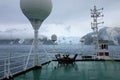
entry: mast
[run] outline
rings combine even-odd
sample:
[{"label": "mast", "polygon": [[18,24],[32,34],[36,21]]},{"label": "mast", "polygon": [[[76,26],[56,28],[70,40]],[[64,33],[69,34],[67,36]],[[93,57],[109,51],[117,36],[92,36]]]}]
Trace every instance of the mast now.
[{"label": "mast", "polygon": [[99,20],[102,20],[99,18],[102,18],[104,16],[102,12],[103,10],[103,8],[97,9],[96,5],[95,4],[93,9],[91,9],[91,18],[93,19],[91,23],[91,29],[92,29],[94,33],[93,37],[94,41],[93,41],[95,45],[96,55],[99,49],[99,36],[98,38],[99,28],[98,30],[99,25],[104,23],[104,22]]}]

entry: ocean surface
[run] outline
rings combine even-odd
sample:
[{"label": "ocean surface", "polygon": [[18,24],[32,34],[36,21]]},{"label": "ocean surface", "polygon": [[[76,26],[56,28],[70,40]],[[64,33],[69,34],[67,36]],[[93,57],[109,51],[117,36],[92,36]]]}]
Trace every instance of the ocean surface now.
[{"label": "ocean surface", "polygon": [[[78,54],[84,54],[82,55],[86,54],[90,54],[90,55],[95,53],[94,45],[85,45],[81,46],[80,44],[68,45],[70,44],[63,44],[59,45],[39,45],[39,53],[42,55],[40,56],[45,55],[47,55],[41,58],[43,58],[53,56],[54,58],[54,54],[60,53],[61,54],[68,54],[72,55],[77,53]],[[32,46],[30,45],[0,45],[0,58],[2,58],[12,56],[24,55],[28,55],[30,52]],[[118,57],[117,56],[119,57],[120,53],[120,46],[109,46],[109,47],[110,56],[114,56]]]}]

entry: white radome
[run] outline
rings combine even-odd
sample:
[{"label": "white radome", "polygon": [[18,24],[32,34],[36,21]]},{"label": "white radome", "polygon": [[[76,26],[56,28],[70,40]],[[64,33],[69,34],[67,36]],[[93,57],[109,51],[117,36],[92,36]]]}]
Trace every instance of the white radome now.
[{"label": "white radome", "polygon": [[30,21],[34,29],[39,29],[39,28],[41,24],[49,15],[52,9],[52,4],[51,0],[20,0],[20,6],[23,13]]},{"label": "white radome", "polygon": [[54,33],[51,37],[52,42],[53,41],[56,41],[57,39],[57,37]]},{"label": "white radome", "polygon": [[40,31],[38,31],[42,23],[49,15],[52,9],[52,4],[51,0],[20,0],[20,6],[23,13],[29,20],[31,23],[34,30],[34,50],[33,48],[34,54],[34,66],[39,66],[39,60],[38,53],[39,49],[38,46],[39,48],[38,41],[38,32]]}]

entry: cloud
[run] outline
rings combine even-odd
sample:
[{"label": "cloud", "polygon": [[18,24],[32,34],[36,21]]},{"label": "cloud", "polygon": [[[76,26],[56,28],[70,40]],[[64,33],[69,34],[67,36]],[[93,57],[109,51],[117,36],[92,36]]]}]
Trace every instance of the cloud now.
[{"label": "cloud", "polygon": [[66,30],[69,32],[71,32],[71,26],[67,26],[69,27],[66,27]]},{"label": "cloud", "polygon": [[1,31],[0,34],[0,38],[7,38],[7,39],[11,37],[14,38],[29,38],[33,37],[33,30],[30,24],[16,24],[12,25],[14,24],[8,24],[10,25],[3,24],[5,25],[0,25],[1,30],[0,31]]},{"label": "cloud", "polygon": [[52,23],[54,24],[46,24],[44,27],[43,25],[39,31],[40,31],[40,34],[45,35],[50,37],[52,34],[56,34],[57,36],[61,36],[65,35],[65,36],[69,34],[69,33],[66,29],[67,26],[63,24],[56,24]]},{"label": "cloud", "polygon": [[19,0],[11,0],[13,1],[9,0],[1,0],[0,3],[0,11],[1,9],[0,14],[0,24],[6,23],[7,24],[12,24],[23,23],[27,23],[27,21],[22,13],[21,8],[20,10]]},{"label": "cloud", "polygon": [[[94,2],[90,0],[52,0],[53,4],[53,8],[52,12],[49,17],[45,20],[40,28],[40,32],[39,34],[45,35],[49,37],[53,34],[55,34],[59,36],[76,36],[80,37],[87,33],[91,32],[92,31],[90,27],[91,27],[90,22],[91,24],[90,12],[90,8],[93,8],[93,4],[96,4],[98,8],[104,7],[105,8],[104,10],[105,16],[103,19],[105,22],[104,26],[109,26],[120,25],[119,23],[120,19],[120,8],[119,10],[120,4],[120,0],[102,0],[104,1],[98,0],[94,0]],[[33,36],[33,30],[31,25],[27,18],[23,15],[21,9],[20,10],[19,0],[1,0],[0,3],[0,11],[1,9],[0,16],[0,26],[1,30],[0,31],[2,32],[14,29],[13,32],[14,33],[15,31],[15,34],[14,35],[23,37],[31,35]],[[25,35],[21,35],[22,32],[24,32]],[[23,31],[21,31],[22,29]]]}]

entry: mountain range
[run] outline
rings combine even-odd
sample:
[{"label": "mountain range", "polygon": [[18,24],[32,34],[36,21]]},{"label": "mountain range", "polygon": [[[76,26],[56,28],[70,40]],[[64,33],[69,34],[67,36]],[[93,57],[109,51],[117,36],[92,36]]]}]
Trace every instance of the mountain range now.
[{"label": "mountain range", "polygon": [[[105,28],[101,28],[98,33],[98,36],[99,40],[108,40],[110,45],[120,45],[120,27],[103,27]],[[85,36],[81,37],[86,41],[83,42],[87,45],[89,45],[93,44],[93,37],[94,33],[93,32],[89,32],[91,33],[87,33]]]},{"label": "mountain range", "polygon": [[[3,32],[4,31],[0,31],[0,44],[4,44],[2,45],[7,44],[32,44],[33,38],[26,34],[26,37],[24,34],[24,37],[19,35],[20,31],[14,30],[15,35],[14,33],[13,37],[14,36],[13,38],[11,33],[10,35],[10,33],[14,32],[12,31],[13,32],[9,31],[11,32],[7,31]],[[100,29],[98,34],[99,38],[99,40],[108,40],[110,45],[120,45],[120,27],[105,27]],[[57,42],[59,43],[57,44],[61,43],[73,44],[71,43],[75,44],[79,44],[80,38],[81,37],[59,37]],[[89,32],[91,33],[88,33],[81,38],[84,38],[85,41],[84,42],[85,45],[92,45],[94,40],[93,41],[93,37],[94,33],[93,32]],[[41,35],[39,36],[40,44],[53,44],[53,42],[45,36],[43,35]]]}]

